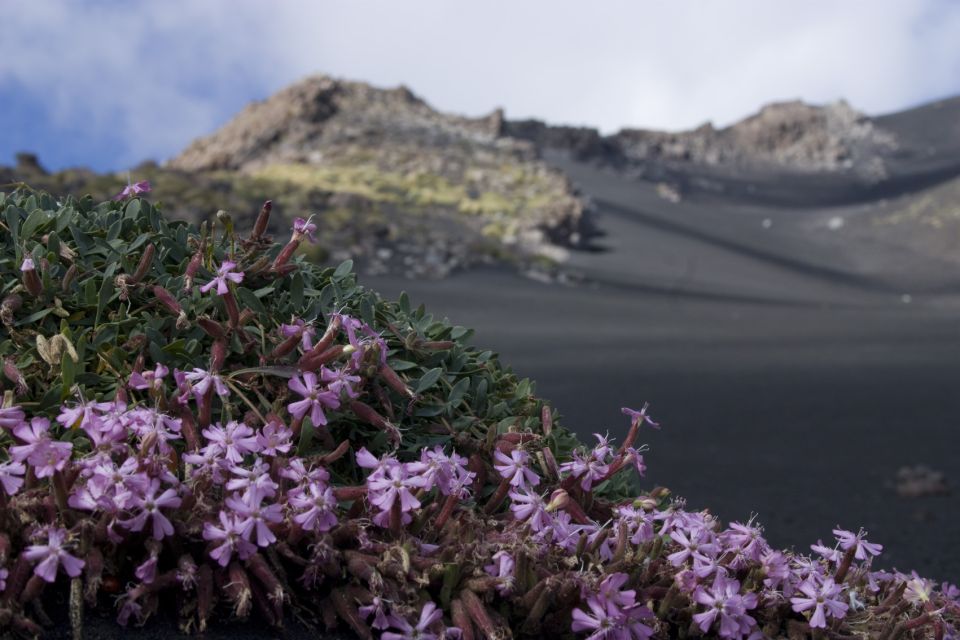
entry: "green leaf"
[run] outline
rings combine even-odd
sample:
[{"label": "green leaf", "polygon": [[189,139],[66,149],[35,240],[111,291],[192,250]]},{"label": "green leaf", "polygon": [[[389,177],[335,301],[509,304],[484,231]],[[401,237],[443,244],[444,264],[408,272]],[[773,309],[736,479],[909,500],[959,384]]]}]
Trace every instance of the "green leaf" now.
[{"label": "green leaf", "polygon": [[65,351],[62,356],[61,361],[61,380],[62,388],[61,401],[65,399],[70,393],[71,388],[74,383],[77,371],[77,365],[72,358],[69,353]]},{"label": "green leaf", "polygon": [[32,324],[37,321],[43,318],[49,314],[53,311],[52,307],[36,312],[16,322],[16,326],[20,326]]},{"label": "green leaf", "polygon": [[12,206],[8,206],[5,212],[5,221],[10,230],[11,237],[15,246],[19,246],[19,242],[21,221],[21,211],[19,208]]},{"label": "green leaf", "polygon": [[309,451],[314,438],[315,428],[309,416],[304,416],[301,428],[300,438],[297,449],[298,456],[305,456]]},{"label": "green leaf", "polygon": [[124,217],[128,219],[135,219],[139,216],[141,208],[141,203],[139,198],[135,198],[125,207]]},{"label": "green leaf", "polygon": [[41,209],[34,209],[23,223],[20,230],[20,237],[25,240],[29,240],[40,227],[50,220],[50,213]]},{"label": "green leaf", "polygon": [[326,311],[330,309],[338,296],[336,289],[333,283],[329,283],[321,290],[319,298],[319,303],[322,310]]},{"label": "green leaf", "polygon": [[471,382],[470,378],[463,378],[454,385],[447,400],[447,409],[455,409],[461,402],[464,396],[469,389]]},{"label": "green leaf", "polygon": [[49,412],[58,407],[62,401],[62,389],[61,385],[55,384],[50,387],[40,400],[38,408],[40,412],[44,413]]},{"label": "green leaf", "polygon": [[241,304],[260,314],[266,314],[266,308],[256,294],[248,289],[237,287],[236,290],[237,296]]},{"label": "green leaf", "polygon": [[302,308],[304,301],[304,283],[303,276],[298,272],[293,274],[290,280],[289,289],[291,305],[296,309]]},{"label": "green leaf", "polygon": [[418,366],[416,363],[402,360],[389,360],[388,364],[395,371],[403,371],[408,370],[414,368]]},{"label": "green leaf", "polygon": [[360,316],[362,320],[371,326],[375,324],[374,313],[373,306],[368,298],[364,297],[360,303]]},{"label": "green leaf", "polygon": [[260,367],[246,368],[232,371],[225,377],[232,378],[246,374],[257,374],[282,377],[287,378],[292,378],[298,374],[299,369],[292,366],[266,366]]},{"label": "green leaf", "polygon": [[414,415],[418,417],[434,417],[443,413],[448,408],[444,405],[426,405],[418,408],[414,411]]},{"label": "green leaf", "polygon": [[461,326],[456,326],[451,330],[451,334],[450,336],[452,340],[457,340],[469,338],[475,331]]},{"label": "green leaf", "polygon": [[109,275],[105,275],[103,282],[99,291],[97,305],[94,327],[95,326],[99,325],[102,314],[113,294],[114,288],[112,280]]},{"label": "green leaf", "polygon": [[353,266],[353,261],[348,259],[339,265],[334,272],[332,276],[332,280],[337,281],[343,280],[345,278],[352,272]]},{"label": "green leaf", "polygon": [[437,383],[437,382],[443,373],[443,368],[437,367],[426,372],[419,380],[415,389],[415,393],[418,395],[422,393]]}]

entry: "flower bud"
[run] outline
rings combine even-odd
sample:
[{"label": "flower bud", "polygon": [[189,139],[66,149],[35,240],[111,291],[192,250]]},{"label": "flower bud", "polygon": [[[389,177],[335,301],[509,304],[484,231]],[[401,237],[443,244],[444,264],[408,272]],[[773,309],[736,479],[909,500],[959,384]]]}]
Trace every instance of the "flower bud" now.
[{"label": "flower bud", "polygon": [[26,256],[21,265],[21,269],[24,287],[35,297],[40,297],[43,292],[43,286],[35,267],[34,261],[30,256]]},{"label": "flower bud", "polygon": [[28,389],[27,383],[12,357],[4,358],[3,369],[4,376],[15,385],[15,395],[23,395],[27,393]]},{"label": "flower bud", "polygon": [[70,288],[76,278],[78,273],[78,269],[76,264],[72,264],[65,273],[63,279],[61,283],[61,290],[66,293]]},{"label": "flower bud", "polygon": [[146,247],[137,268],[134,273],[133,277],[128,281],[132,284],[139,283],[148,273],[153,261],[156,251],[155,245],[151,243]]},{"label": "flower bud", "polygon": [[184,278],[184,290],[187,291],[191,290],[193,286],[193,280],[202,264],[203,256],[203,246],[201,245],[194,254],[187,266]]},{"label": "flower bud", "polygon": [[12,325],[14,320],[13,316],[15,312],[21,308],[22,304],[22,298],[16,294],[7,295],[0,304],[0,318],[4,325],[8,326]]},{"label": "flower bud", "polygon": [[227,353],[227,346],[225,340],[219,339],[214,342],[211,351],[211,372],[219,372],[225,361]]},{"label": "flower bud", "polygon": [[267,229],[272,209],[272,200],[266,200],[262,206],[254,226],[253,231],[250,237],[251,240],[256,240],[260,239]]},{"label": "flower bud", "polygon": [[196,319],[197,323],[208,335],[216,340],[225,340],[226,332],[220,323],[217,322],[206,316],[202,316]]}]

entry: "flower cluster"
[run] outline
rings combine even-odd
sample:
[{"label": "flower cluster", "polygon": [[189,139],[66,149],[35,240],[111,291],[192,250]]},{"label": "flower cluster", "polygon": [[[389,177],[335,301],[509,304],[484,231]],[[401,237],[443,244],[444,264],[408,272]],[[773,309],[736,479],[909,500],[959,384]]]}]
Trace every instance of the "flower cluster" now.
[{"label": "flower cluster", "polygon": [[[596,640],[704,635],[732,639],[816,635],[832,637],[957,637],[960,589],[914,575],[872,569],[883,549],[863,532],[835,528],[833,543],[811,545],[811,555],[773,549],[756,521],[723,523],[709,513],[690,511],[664,488],[638,491],[647,469],[638,437],[644,427],[658,428],[646,408],[622,410],[630,422],[621,444],[599,434],[593,447],[580,445],[516,376],[501,368],[494,355],[464,344],[465,332],[401,301],[389,304],[352,283],[348,268],[326,269],[306,264],[294,254],[319,231],[310,219],[298,219],[284,248],[271,247],[265,236],[271,206],[266,203],[249,238],[237,238],[230,220],[220,215],[225,237],[159,223],[148,205],[110,204],[66,218],[22,217],[16,241],[0,232],[0,241],[22,263],[5,262],[10,290],[0,305],[6,388],[0,413],[0,634],[40,635],[50,601],[68,602],[75,636],[85,607],[116,611],[119,623],[142,622],[173,601],[181,628],[202,632],[216,616],[255,617],[276,628],[295,618],[348,629],[361,638],[422,639],[580,635]],[[82,249],[102,246],[106,228],[117,259],[104,268],[104,254]],[[18,212],[36,208],[23,198],[7,210],[6,228],[15,228]]]}]

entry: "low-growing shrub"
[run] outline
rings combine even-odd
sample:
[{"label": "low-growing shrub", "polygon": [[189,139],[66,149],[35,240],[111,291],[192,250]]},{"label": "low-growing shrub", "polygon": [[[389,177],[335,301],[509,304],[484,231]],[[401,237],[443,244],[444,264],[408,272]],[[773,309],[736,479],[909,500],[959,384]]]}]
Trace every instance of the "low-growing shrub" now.
[{"label": "low-growing shrub", "polygon": [[689,512],[663,488],[640,490],[645,463],[637,438],[653,421],[645,411],[624,410],[631,427],[621,445],[600,436],[593,447],[581,446],[527,382],[501,366],[495,354],[465,344],[471,331],[434,318],[405,298],[390,302],[357,285],[348,262],[333,270],[306,263],[296,250],[316,232],[310,220],[298,219],[285,245],[264,236],[271,207],[265,205],[252,231],[242,233],[224,216],[213,229],[166,221],[139,195],[100,204],[20,190],[0,197],[1,347],[5,388],[0,427],[0,633],[41,635],[49,619],[44,605],[54,593],[65,593],[75,634],[82,634],[84,611],[114,608],[119,624],[143,623],[168,602],[184,632],[201,632],[219,618],[252,616],[277,627],[288,621],[347,630],[363,638],[490,638],[588,635],[592,638],[719,637],[955,637],[959,591],[913,575],[871,570],[881,547],[838,527],[836,545],[814,545],[815,557],[771,549],[756,522],[722,524],[708,512]]}]

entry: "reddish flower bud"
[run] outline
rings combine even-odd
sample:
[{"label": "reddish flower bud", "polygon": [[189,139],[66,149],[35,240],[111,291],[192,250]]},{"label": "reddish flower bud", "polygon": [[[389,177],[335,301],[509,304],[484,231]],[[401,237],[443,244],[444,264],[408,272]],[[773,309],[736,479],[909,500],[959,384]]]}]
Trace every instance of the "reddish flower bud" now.
[{"label": "reddish flower bud", "polygon": [[300,239],[293,239],[288,242],[274,260],[271,270],[275,272],[279,272],[287,267],[287,264],[300,244]]},{"label": "reddish flower bud", "polygon": [[11,356],[4,359],[3,370],[4,376],[15,385],[15,395],[23,395],[27,393],[28,387],[26,380],[16,365],[15,361]]},{"label": "reddish flower bud", "polygon": [[250,238],[252,240],[256,240],[260,239],[267,229],[272,209],[272,200],[266,200],[262,206],[257,218],[252,232]]},{"label": "reddish flower bud", "polygon": [[224,588],[227,596],[234,605],[234,612],[237,617],[242,618],[246,618],[249,614],[252,604],[252,595],[249,580],[246,571],[236,562],[232,562],[229,567],[228,572],[228,581]]},{"label": "reddish flower bud", "polygon": [[211,364],[210,371],[215,373],[220,371],[225,361],[227,354],[227,346],[225,340],[219,339],[214,342],[211,351]]},{"label": "reddish flower bud", "polygon": [[226,336],[226,331],[221,324],[209,318],[209,317],[202,316],[197,319],[197,323],[208,335],[216,340],[223,340]]},{"label": "reddish flower bud", "polygon": [[194,254],[189,262],[185,272],[184,285],[184,290],[191,290],[193,285],[193,280],[198,272],[203,260],[203,246],[201,245]]},{"label": "reddish flower bud", "polygon": [[378,371],[379,375],[388,386],[395,391],[400,394],[411,398],[415,397],[415,393],[406,384],[399,376],[396,371],[386,364],[381,364]]},{"label": "reddish flower bud", "polygon": [[24,258],[21,267],[22,279],[24,286],[31,295],[35,297],[40,297],[43,292],[43,286],[35,267],[32,257],[28,256]]},{"label": "reddish flower bud", "polygon": [[147,245],[132,278],[129,281],[130,284],[135,284],[140,282],[148,273],[153,261],[156,251],[155,245],[151,243]]},{"label": "reddish flower bud", "polygon": [[457,344],[453,341],[445,340],[443,341],[424,341],[416,343],[416,347],[422,350],[445,350],[453,348]]},{"label": "reddish flower bud", "polygon": [[76,278],[78,274],[78,269],[76,264],[71,264],[64,275],[63,279],[61,283],[61,289],[63,292],[67,292]]},{"label": "reddish flower bud", "polygon": [[313,350],[301,357],[298,363],[299,368],[304,371],[314,371],[322,365],[326,364],[353,350],[350,346],[335,345],[323,352],[313,356]]}]

